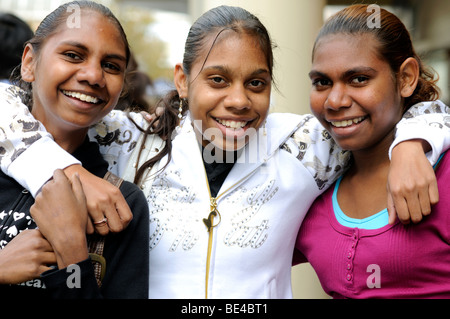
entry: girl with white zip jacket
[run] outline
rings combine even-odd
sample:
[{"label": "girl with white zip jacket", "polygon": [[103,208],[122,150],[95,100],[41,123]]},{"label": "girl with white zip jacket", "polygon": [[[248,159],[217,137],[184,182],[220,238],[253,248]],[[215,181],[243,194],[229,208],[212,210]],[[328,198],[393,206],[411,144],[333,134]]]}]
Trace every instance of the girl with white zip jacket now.
[{"label": "girl with white zip jacket", "polygon": [[[194,24],[188,37],[184,63],[175,67],[176,92],[167,96],[164,112],[153,134],[143,134],[121,113],[114,112],[89,132],[90,136],[100,142],[102,151],[115,173],[140,184],[148,200],[150,212],[150,265],[149,298],[292,298],[290,271],[295,240],[300,225],[312,201],[330,185],[345,168],[347,155],[340,150],[314,117],[288,114],[268,114],[273,65],[271,43],[267,32],[257,18],[240,8],[220,7],[208,12]],[[49,161],[40,168],[41,176],[32,177],[34,170],[26,172],[22,162],[27,162],[33,151],[43,147],[62,168],[78,162],[58,152],[44,131],[33,131],[29,134],[37,140],[32,146],[14,159],[18,146],[30,144],[26,139],[15,140],[12,127],[5,133],[13,150],[4,153],[1,164],[3,169],[36,192],[44,183],[48,171],[58,168]],[[429,127],[428,122],[414,127],[399,128],[400,137],[393,146],[408,138],[420,138],[415,134],[418,126],[426,129],[428,136],[438,132],[448,134],[448,128]],[[429,158],[432,163],[435,155],[448,146],[448,137],[436,138],[427,139],[432,149]],[[179,113],[182,119],[174,132],[167,130],[170,117]],[[412,142],[408,148],[397,146],[414,154],[423,153],[423,149]],[[139,114],[129,114],[141,126],[145,126]],[[425,121],[436,118],[442,122],[442,115],[424,115]],[[410,155],[411,166],[423,159]],[[32,119],[22,114],[23,123],[33,123]],[[161,158],[142,165],[158,153]],[[85,188],[84,175],[81,171],[81,179]]]}]

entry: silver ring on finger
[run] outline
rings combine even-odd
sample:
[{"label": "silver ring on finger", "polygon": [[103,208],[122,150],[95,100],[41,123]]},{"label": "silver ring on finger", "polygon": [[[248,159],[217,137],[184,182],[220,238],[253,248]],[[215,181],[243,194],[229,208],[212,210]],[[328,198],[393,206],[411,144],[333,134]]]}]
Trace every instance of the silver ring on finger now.
[{"label": "silver ring on finger", "polygon": [[94,221],[93,224],[97,226],[101,225],[105,223],[106,225],[107,221],[107,219],[105,216],[103,219],[98,221]]}]

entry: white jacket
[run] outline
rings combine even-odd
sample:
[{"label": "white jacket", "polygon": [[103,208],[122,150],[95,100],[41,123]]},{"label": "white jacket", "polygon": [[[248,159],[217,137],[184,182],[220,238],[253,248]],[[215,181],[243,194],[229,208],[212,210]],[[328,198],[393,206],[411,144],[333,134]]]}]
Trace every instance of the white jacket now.
[{"label": "white jacket", "polygon": [[[220,215],[216,216],[213,222],[216,226],[209,232],[203,221],[211,212],[211,203],[206,174],[202,159],[201,151],[188,118],[173,141],[172,159],[168,166],[145,186],[144,191],[148,199],[150,211],[150,298],[291,298],[291,268],[294,245],[299,227],[310,205],[329,183],[333,182],[336,175],[342,173],[345,156],[335,147],[335,152],[330,152],[330,145],[335,145],[330,138],[323,135],[323,130],[313,117],[283,114],[269,115],[265,129],[267,136],[261,130],[258,138],[252,139],[228,175],[217,196],[217,209]],[[311,130],[308,135],[300,134],[305,129]],[[152,169],[157,170],[167,162],[162,160],[159,167]],[[289,138],[298,131],[298,138]],[[246,156],[246,160],[239,162]]]}]

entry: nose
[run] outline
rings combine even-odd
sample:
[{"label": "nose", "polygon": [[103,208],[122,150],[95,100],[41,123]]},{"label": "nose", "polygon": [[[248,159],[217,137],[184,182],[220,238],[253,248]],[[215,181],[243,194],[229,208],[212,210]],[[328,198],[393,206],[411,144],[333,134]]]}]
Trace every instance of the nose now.
[{"label": "nose", "polygon": [[85,82],[92,86],[96,86],[102,88],[106,85],[106,83],[104,75],[104,71],[100,62],[95,61],[91,61],[82,65],[80,69],[77,73],[77,80],[80,82]]},{"label": "nose", "polygon": [[337,83],[335,84],[334,84],[327,98],[326,103],[326,107],[329,109],[335,110],[339,110],[340,108],[349,107],[351,106],[352,102],[351,98],[348,93],[345,84]]},{"label": "nose", "polygon": [[250,100],[247,94],[245,87],[241,85],[232,85],[229,89],[227,93],[228,93],[224,101],[225,107],[229,108],[233,108],[238,110],[242,110],[250,108],[251,104]]}]

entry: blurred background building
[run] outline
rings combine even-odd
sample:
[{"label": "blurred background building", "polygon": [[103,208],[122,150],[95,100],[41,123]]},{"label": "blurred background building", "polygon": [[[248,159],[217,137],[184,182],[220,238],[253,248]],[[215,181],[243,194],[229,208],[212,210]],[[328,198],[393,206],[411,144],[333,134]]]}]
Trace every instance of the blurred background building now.
[{"label": "blurred background building", "polygon": [[[450,0],[379,0],[365,1],[343,0],[161,0],[96,0],[111,9],[121,21],[128,36],[138,69],[151,80],[147,84],[146,97],[150,103],[154,103],[166,90],[173,87],[171,83],[174,64],[182,61],[184,43],[191,23],[204,12],[213,7],[224,4],[244,7],[259,17],[268,28],[278,47],[275,52],[275,76],[279,90],[273,90],[272,111],[296,113],[300,114],[309,113],[309,91],[311,86],[308,76],[311,59],[311,50],[316,34],[326,18],[338,10],[353,3],[375,3],[397,14],[409,29],[413,38],[416,49],[426,62],[436,70],[440,77],[439,84],[444,102],[450,105]],[[13,13],[27,22],[34,30],[39,22],[50,12],[66,0],[0,0],[0,12]],[[294,298],[327,298],[322,289],[312,268],[307,264],[293,267]]]}]

